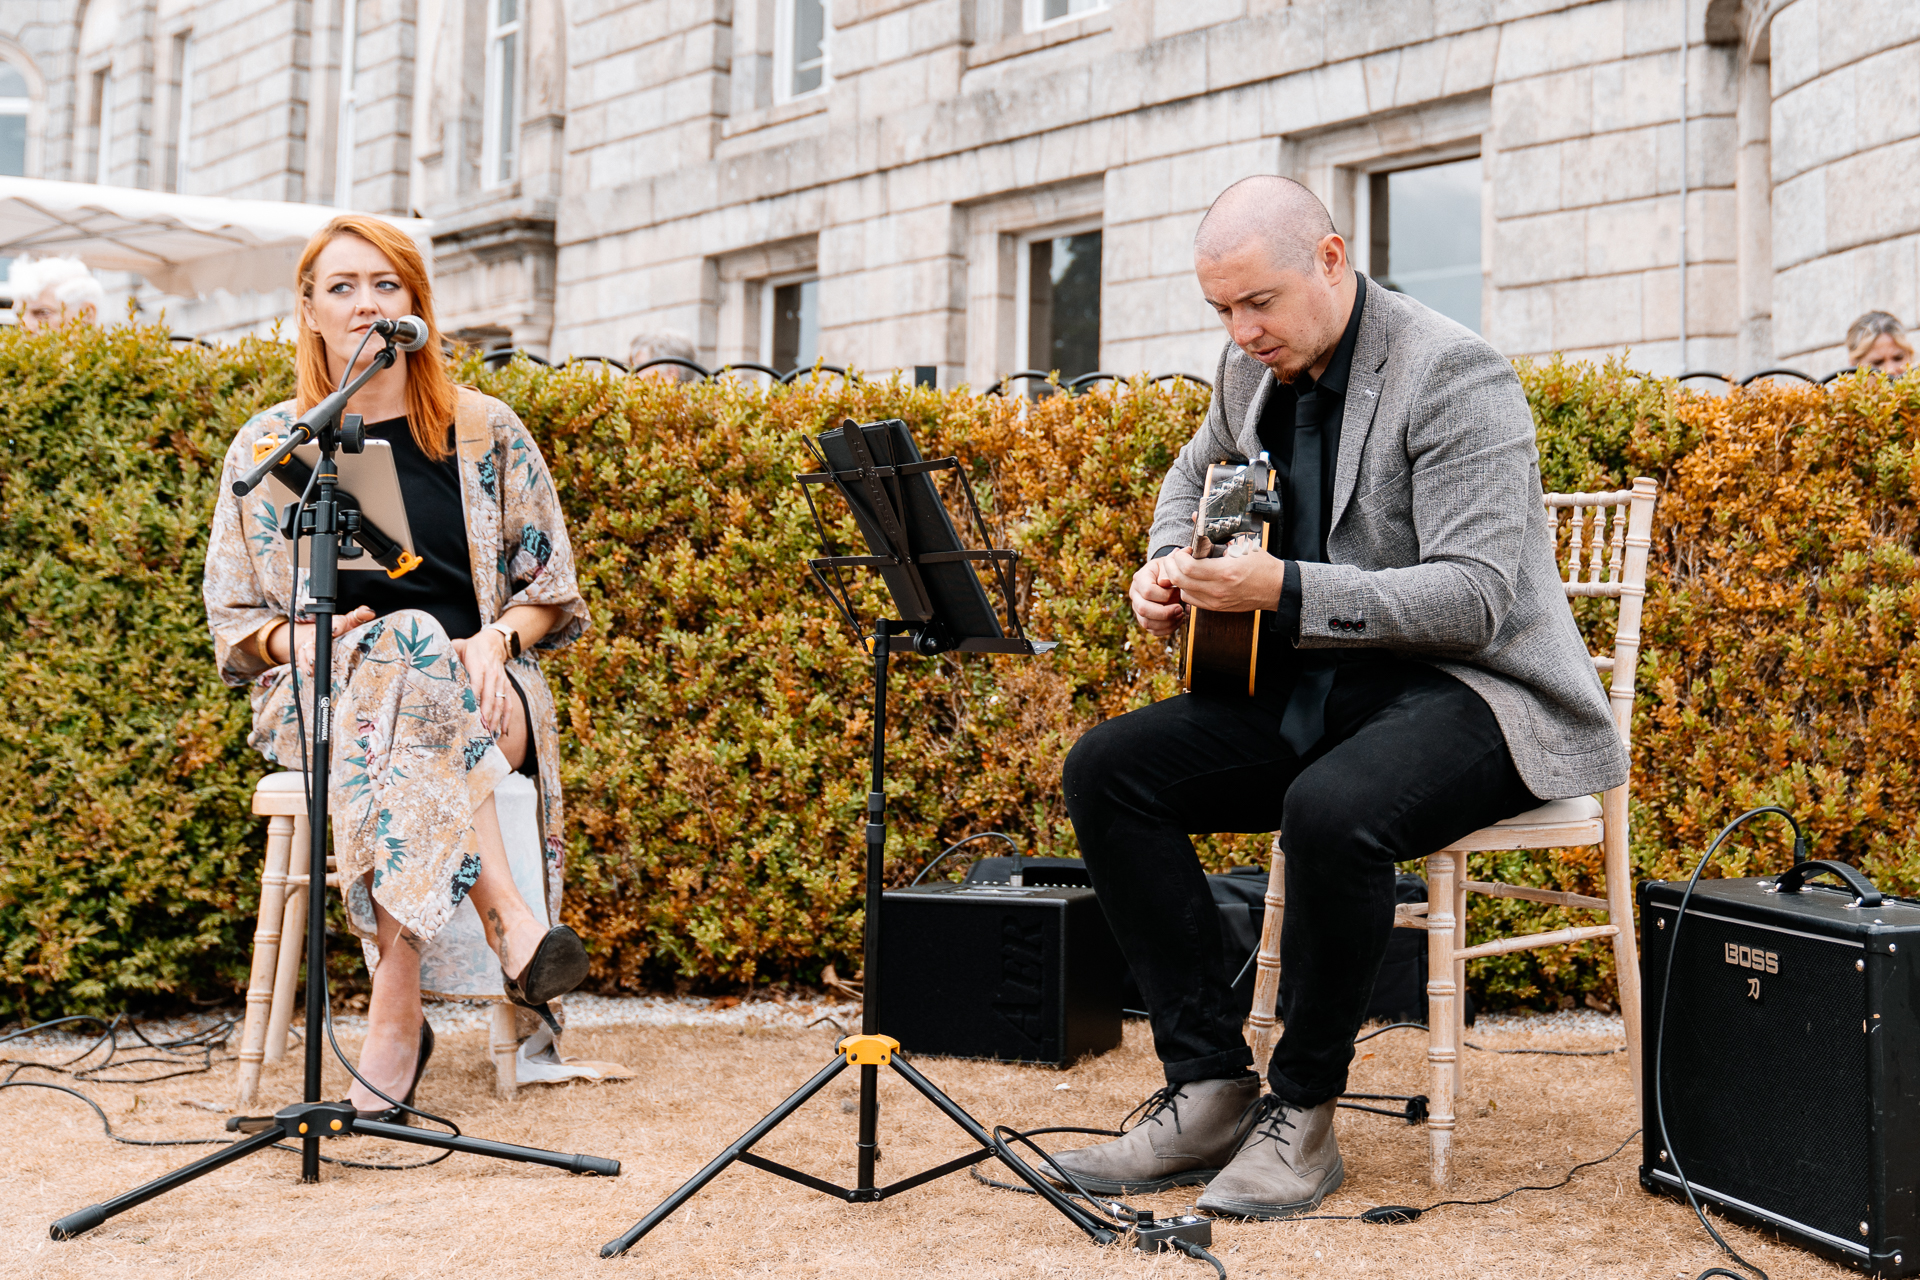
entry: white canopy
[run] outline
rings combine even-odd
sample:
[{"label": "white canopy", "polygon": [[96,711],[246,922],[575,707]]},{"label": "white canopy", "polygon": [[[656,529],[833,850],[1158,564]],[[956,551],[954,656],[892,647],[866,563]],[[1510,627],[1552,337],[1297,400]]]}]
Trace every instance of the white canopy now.
[{"label": "white canopy", "polygon": [[[181,195],[94,184],[0,177],[0,256],[72,256],[97,269],[137,272],[166,294],[203,298],[217,289],[266,292],[292,286],[299,253],[312,236],[341,210],[301,203]],[[388,221],[406,232],[432,264],[431,221],[388,217]]]}]

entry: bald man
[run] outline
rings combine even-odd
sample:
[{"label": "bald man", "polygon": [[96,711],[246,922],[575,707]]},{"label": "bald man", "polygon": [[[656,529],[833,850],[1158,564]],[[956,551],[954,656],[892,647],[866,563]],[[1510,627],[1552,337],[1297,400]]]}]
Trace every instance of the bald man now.
[{"label": "bald man", "polygon": [[[1531,414],[1510,364],[1471,331],[1355,272],[1322,204],[1299,184],[1260,176],[1229,187],[1204,218],[1194,244],[1198,285],[1228,331],[1208,415],[1163,482],[1147,559],[1129,593],[1138,624],[1153,637],[1171,637],[1187,606],[1262,613],[1255,695],[1181,695],[1096,726],[1075,745],[1064,766],[1065,799],[1098,896],[1145,997],[1166,1079],[1123,1138],[1054,1157],[1089,1190],[1107,1195],[1203,1184],[1202,1209],[1255,1219],[1310,1212],[1345,1176],[1332,1122],[1393,920],[1395,864],[1429,855],[1469,832],[1558,798],[1594,793],[1625,781],[1627,758],[1561,587],[1544,509]],[[1220,923],[1189,835],[1277,829],[1286,855],[1283,1031],[1262,1093],[1223,959]],[[1208,464],[1266,452],[1274,465],[1284,513],[1270,527],[1269,554],[1195,559],[1188,549]]]}]

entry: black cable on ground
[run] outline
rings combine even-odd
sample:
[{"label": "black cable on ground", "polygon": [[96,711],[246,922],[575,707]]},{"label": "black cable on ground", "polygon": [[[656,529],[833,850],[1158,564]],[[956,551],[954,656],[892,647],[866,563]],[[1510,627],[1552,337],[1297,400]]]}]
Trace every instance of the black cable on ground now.
[{"label": "black cable on ground", "polygon": [[[67,1094],[84,1102],[101,1120],[106,1137],[119,1144],[143,1146],[229,1145],[238,1138],[144,1140],[127,1138],[115,1133],[107,1114],[92,1097],[66,1084],[17,1078],[22,1071],[42,1070],[93,1084],[140,1084],[211,1072],[215,1064],[214,1051],[224,1047],[238,1020],[227,1017],[196,1033],[156,1043],[132,1020],[121,1014],[110,1020],[87,1015],[68,1016],[24,1027],[0,1036],[0,1044],[75,1023],[93,1023],[104,1029],[80,1054],[52,1063],[0,1057],[0,1065],[11,1068],[0,1080],[0,1088],[35,1087]],[[100,1075],[111,1067],[155,1062],[169,1064],[196,1053],[200,1061],[163,1074],[126,1078]],[[381,1164],[320,1155],[321,1162],[345,1167],[385,1171],[419,1169],[446,1159],[454,1152],[448,1150],[428,1160],[406,1164]],[[118,1059],[121,1048],[117,1035],[124,1029],[145,1047],[176,1057],[145,1057]],[[448,1128],[458,1137],[460,1130],[449,1120],[403,1105],[368,1083],[367,1087],[392,1105]],[[337,1045],[329,1009],[326,1029],[335,1053],[357,1080],[361,1078]],[[74,1066],[105,1047],[106,1059],[93,1067]],[[299,1153],[300,1147],[279,1142],[274,1150]],[[222,1063],[236,1060],[233,1054],[216,1059]]]},{"label": "black cable on ground", "polygon": [[[1606,1056],[1625,1052],[1625,1046],[1591,1050],[1577,1050],[1526,1048],[1489,1049],[1463,1039],[1464,1046],[1475,1051],[1509,1055],[1522,1054],[1549,1056]],[[1356,1045],[1383,1033],[1398,1029],[1413,1029],[1428,1030],[1428,1024],[1413,1022],[1397,1022],[1376,1029],[1355,1039]]]}]

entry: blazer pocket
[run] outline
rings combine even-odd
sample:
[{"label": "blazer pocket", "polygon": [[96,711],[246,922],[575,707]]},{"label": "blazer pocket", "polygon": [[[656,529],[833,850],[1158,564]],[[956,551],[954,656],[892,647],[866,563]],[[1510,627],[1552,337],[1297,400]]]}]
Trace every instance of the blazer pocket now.
[{"label": "blazer pocket", "polygon": [[1411,487],[1404,477],[1397,477],[1373,489],[1358,499],[1354,505],[1356,510],[1372,514],[1396,509],[1409,510],[1411,505]]}]

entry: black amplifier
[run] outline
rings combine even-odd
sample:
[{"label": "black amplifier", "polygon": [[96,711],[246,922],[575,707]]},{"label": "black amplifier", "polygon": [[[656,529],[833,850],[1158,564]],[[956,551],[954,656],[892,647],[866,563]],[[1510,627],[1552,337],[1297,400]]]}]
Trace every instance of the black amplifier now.
[{"label": "black amplifier", "polygon": [[[1920,1273],[1920,925],[1920,905],[1882,897],[1849,866],[1808,862],[1775,879],[1700,880],[1690,900],[1674,960],[1660,1067],[1667,1135],[1698,1200],[1731,1219],[1768,1230],[1829,1258],[1889,1277]],[[1661,988],[1685,883],[1655,881],[1641,885],[1646,1133],[1640,1181],[1649,1190],[1685,1200],[1654,1117],[1654,1047],[1661,1020]],[[1843,874],[1846,888],[1803,884],[1807,877]]]},{"label": "black amplifier", "polygon": [[1121,1041],[1121,982],[1128,971],[1092,889],[1081,887],[941,883],[887,891],[882,896],[879,936],[878,1018],[881,1031],[899,1040],[908,1053],[1067,1065],[1083,1055],[1115,1048]]}]

